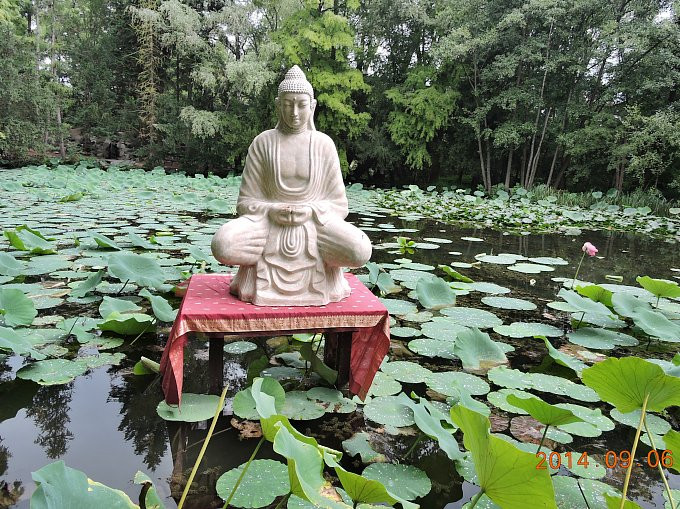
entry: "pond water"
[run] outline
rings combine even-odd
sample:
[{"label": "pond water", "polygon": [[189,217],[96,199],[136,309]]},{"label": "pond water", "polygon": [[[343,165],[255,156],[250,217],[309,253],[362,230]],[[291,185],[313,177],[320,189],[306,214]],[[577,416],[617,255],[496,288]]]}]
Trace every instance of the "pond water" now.
[{"label": "pond water", "polygon": [[[129,345],[129,341],[115,350],[126,356],[120,365],[98,367],[66,384],[47,386],[16,378],[16,371],[29,362],[21,356],[0,356],[0,507],[27,508],[35,486],[30,473],[59,458],[69,466],[84,471],[88,477],[129,494],[136,502],[140,489],[131,481],[138,469],[149,474],[167,507],[175,507],[207,432],[208,423],[189,424],[166,422],[155,411],[163,396],[157,377],[133,375],[132,367],[142,355],[158,361],[169,329],[165,326]],[[538,305],[534,311],[512,311],[485,306],[480,299],[491,294],[475,291],[457,297],[457,305],[491,310],[506,324],[516,321],[542,322],[567,330],[570,326],[567,315],[548,306],[562,286],[554,277],[572,278],[581,257],[581,246],[586,240],[598,246],[598,257],[584,258],[578,279],[598,283],[613,283],[604,276],[623,276],[621,284],[635,286],[635,276],[644,275],[672,280],[680,275],[680,254],[677,245],[636,235],[611,232],[585,232],[579,236],[551,235],[508,235],[492,230],[471,230],[423,219],[401,220],[376,207],[359,209],[349,219],[366,229],[375,246],[372,261],[392,265],[396,258],[433,266],[454,264],[456,270],[477,282],[492,282],[511,290],[506,296],[528,300]],[[390,461],[410,463],[427,472],[434,489],[419,502],[423,508],[461,508],[479,489],[464,480],[433,440],[421,440],[406,457],[417,435],[401,432],[364,419],[360,410],[349,414],[327,414],[319,419],[295,422],[299,431],[317,437],[322,444],[342,450],[342,441],[363,430],[369,433],[371,445]],[[204,508],[223,506],[213,489],[220,474],[245,462],[257,443],[233,416],[229,401],[217,426],[185,507]],[[125,217],[132,206],[119,212],[121,217],[98,221],[94,211],[78,219],[76,203],[60,213],[69,218],[71,234],[81,237],[95,230],[121,242],[128,220],[147,232],[163,229],[174,231],[175,242],[161,247],[172,254],[196,239],[202,246],[223,219],[199,215],[171,216],[168,224],[160,213],[140,224],[140,217]],[[547,351],[541,341],[530,338],[512,339],[488,330],[492,339],[514,345],[515,351],[508,353],[509,367],[528,372],[545,372],[576,380],[573,371],[545,361]],[[576,435],[558,450],[584,451],[602,461],[605,452],[630,449],[635,429],[616,422],[616,428],[593,439]],[[252,340],[258,349],[242,354],[227,354],[224,371],[230,398],[247,384],[245,366],[262,355],[272,356],[282,342],[261,338]],[[527,274],[510,270],[504,265],[477,262],[475,256],[481,254],[513,253],[527,257],[563,258],[567,265],[554,265],[554,271]],[[663,486],[656,471],[646,467],[634,469],[629,496],[645,508],[663,508]],[[191,343],[185,359],[185,392],[204,393],[207,388],[207,342],[199,337]],[[410,360],[435,371],[461,371],[460,361],[415,354],[407,346],[411,338],[392,337],[391,360]],[[678,351],[677,344],[654,341],[637,346],[592,352],[620,356],[633,355],[669,361]],[[479,396],[492,410],[493,431],[535,442],[536,436],[520,424],[510,426],[509,415]],[[96,304],[66,302],[40,311],[39,316],[97,316]],[[427,245],[410,253],[398,252],[390,244],[400,235]],[[623,484],[624,469],[608,469],[600,480],[620,490]],[[403,390],[442,399],[424,384],[402,383]],[[680,430],[680,414],[676,406],[663,417],[672,428]],[[358,457],[344,456],[344,467],[360,473],[363,467]],[[49,274],[27,276],[24,282],[64,281]],[[266,442],[257,458],[280,458]],[[543,392],[540,397],[551,403],[574,400]],[[5,228],[22,224],[16,212],[1,225]],[[670,488],[680,489],[680,476],[670,473]],[[398,320],[392,325],[419,328],[420,323]],[[601,402],[585,405],[602,409],[607,417],[611,407]],[[569,344],[563,336],[551,342],[557,349]],[[77,355],[86,355],[96,348],[83,345]],[[59,233],[58,220],[46,226],[42,227]],[[405,299],[408,288],[388,298]],[[639,452],[645,456],[650,448],[640,443]],[[116,204],[108,204],[106,208],[112,215]],[[93,256],[93,248],[81,256]],[[69,345],[72,354],[79,349]],[[569,475],[563,467],[559,474]]]}]

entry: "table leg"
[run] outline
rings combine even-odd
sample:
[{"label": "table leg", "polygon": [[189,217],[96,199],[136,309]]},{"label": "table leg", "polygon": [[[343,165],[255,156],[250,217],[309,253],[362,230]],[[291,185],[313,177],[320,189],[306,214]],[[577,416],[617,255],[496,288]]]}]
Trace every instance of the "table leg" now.
[{"label": "table leg", "polygon": [[325,332],[324,363],[338,372],[338,377],[336,383],[337,388],[345,386],[349,381],[352,336],[352,332]]},{"label": "table leg", "polygon": [[223,386],[224,348],[224,340],[222,336],[211,336],[209,340],[209,357],[208,362],[209,390],[210,394],[221,394]]}]

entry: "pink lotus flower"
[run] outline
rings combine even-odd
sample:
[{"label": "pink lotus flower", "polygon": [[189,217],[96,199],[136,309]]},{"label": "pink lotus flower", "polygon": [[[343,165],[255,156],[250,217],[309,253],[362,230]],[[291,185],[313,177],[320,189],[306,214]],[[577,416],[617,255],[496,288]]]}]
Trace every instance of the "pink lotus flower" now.
[{"label": "pink lotus flower", "polygon": [[598,253],[598,249],[591,243],[589,242],[585,242],[582,247],[582,251],[586,253],[590,256],[594,256]]}]

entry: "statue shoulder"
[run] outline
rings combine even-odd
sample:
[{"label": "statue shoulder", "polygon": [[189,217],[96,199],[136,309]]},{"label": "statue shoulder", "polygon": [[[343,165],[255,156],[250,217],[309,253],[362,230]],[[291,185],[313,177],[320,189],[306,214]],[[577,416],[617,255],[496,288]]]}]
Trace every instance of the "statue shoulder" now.
[{"label": "statue shoulder", "polygon": [[273,146],[274,142],[274,138],[276,135],[276,129],[271,129],[262,132],[255,137],[251,143],[249,149],[249,153],[254,153],[261,154],[269,148]]},{"label": "statue shoulder", "polygon": [[331,150],[337,153],[337,150],[334,142],[332,138],[326,134],[322,132],[318,131],[313,131],[313,138],[316,143],[324,147],[324,149]]}]

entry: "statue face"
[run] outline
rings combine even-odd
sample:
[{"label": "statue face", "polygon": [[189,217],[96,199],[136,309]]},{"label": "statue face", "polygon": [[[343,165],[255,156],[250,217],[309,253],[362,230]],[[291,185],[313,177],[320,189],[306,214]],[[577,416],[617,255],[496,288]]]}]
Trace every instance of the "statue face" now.
[{"label": "statue face", "polygon": [[278,98],[282,121],[292,130],[297,130],[308,125],[308,122],[313,113],[316,103],[307,93],[298,93],[288,92],[283,94]]}]

